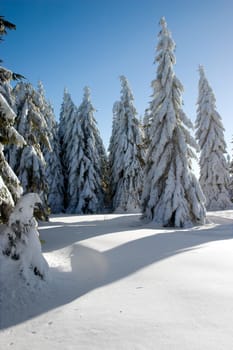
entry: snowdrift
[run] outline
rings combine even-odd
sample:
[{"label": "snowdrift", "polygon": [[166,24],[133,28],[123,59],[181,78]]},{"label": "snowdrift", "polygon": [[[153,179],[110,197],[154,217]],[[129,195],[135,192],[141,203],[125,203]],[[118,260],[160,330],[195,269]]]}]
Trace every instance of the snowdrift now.
[{"label": "snowdrift", "polygon": [[0,346],[18,350],[61,349],[172,349],[208,349],[215,350],[232,348],[233,340],[232,326],[233,318],[233,211],[209,212],[208,217],[213,223],[189,229],[163,229],[143,224],[138,215],[103,215],[81,216],[72,215],[52,216],[50,223],[44,223],[39,226],[40,238],[45,242],[42,247],[44,255],[49,264],[51,278],[29,293],[18,284],[18,277],[14,276],[16,288],[7,295],[2,294],[7,284],[1,285],[0,316],[1,323]]}]

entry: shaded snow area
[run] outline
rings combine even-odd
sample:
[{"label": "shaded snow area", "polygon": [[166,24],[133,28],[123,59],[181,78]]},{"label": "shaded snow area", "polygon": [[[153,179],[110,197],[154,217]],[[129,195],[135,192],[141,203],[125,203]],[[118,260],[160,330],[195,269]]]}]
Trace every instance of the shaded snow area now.
[{"label": "shaded snow area", "polygon": [[[40,281],[38,289],[31,285],[25,287],[19,280],[18,276],[9,276],[1,286],[0,319],[1,323],[0,340],[0,349],[31,350],[115,349],[194,350],[232,350],[233,340],[233,210],[217,212],[209,212],[208,216],[212,223],[186,230],[157,228],[152,224],[146,225],[139,220],[139,215],[132,215],[52,216],[49,223],[40,224],[39,229],[43,252],[46,259],[50,266],[50,278],[46,281]],[[13,281],[15,286],[10,292],[7,285]]]}]

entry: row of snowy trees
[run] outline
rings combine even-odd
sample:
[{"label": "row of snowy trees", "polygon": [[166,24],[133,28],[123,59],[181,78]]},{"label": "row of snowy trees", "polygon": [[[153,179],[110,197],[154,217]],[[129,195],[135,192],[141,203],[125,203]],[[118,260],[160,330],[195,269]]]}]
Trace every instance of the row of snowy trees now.
[{"label": "row of snowy trees", "polygon": [[[41,82],[35,90],[31,84],[20,81],[12,90],[9,80],[23,78],[0,66],[0,220],[7,223],[0,237],[0,284],[4,287],[5,282],[10,281],[6,296],[16,289],[21,289],[24,285],[36,287],[38,281],[46,279],[48,275],[48,265],[42,254],[37,229],[37,223],[34,217],[34,208],[40,217],[47,218],[50,208],[53,213],[64,211],[68,213],[98,213],[103,211],[106,206],[115,211],[142,211],[143,217],[165,226],[183,227],[205,223],[205,209],[225,209],[231,207],[230,194],[232,187],[233,163],[229,166],[225,159],[226,149],[221,118],[216,110],[214,94],[200,66],[200,75],[196,130],[196,136],[200,149],[200,184],[192,170],[192,160],[196,158],[197,144],[191,134],[192,124],[182,109],[182,85],[174,73],[175,58],[174,54],[175,44],[167,27],[166,21],[162,17],[156,56],[157,70],[156,78],[152,82],[153,95],[149,107],[146,111],[143,125],[138,121],[132,93],[126,78],[121,76],[121,99],[114,104],[112,133],[107,157],[94,115],[95,111],[91,101],[90,88],[85,88],[81,105],[76,108],[69,93],[65,91],[58,125],[51,105],[46,98]],[[15,25],[0,17],[0,41],[7,29],[15,29]],[[22,276],[18,285],[18,275]]]},{"label": "row of snowy trees", "polygon": [[196,127],[196,136],[200,149],[200,184],[192,170],[192,160],[196,159],[197,143],[191,135],[192,124],[182,109],[182,85],[174,73],[175,56],[174,54],[175,44],[167,27],[166,21],[163,17],[160,22],[161,28],[155,61],[157,68],[156,78],[152,82],[153,95],[149,107],[146,111],[143,124],[138,121],[133,95],[126,77],[120,76],[121,91],[120,100],[114,103],[112,133],[107,156],[95,119],[95,110],[91,102],[90,89],[85,88],[82,102],[79,107],[75,105],[68,91],[64,91],[59,124],[56,121],[53,108],[46,98],[42,83],[35,90],[30,83],[20,82],[11,90],[9,79],[1,80],[1,95],[5,97],[11,112],[11,129],[14,122],[15,138],[21,146],[13,145],[5,147],[5,155],[11,167],[5,162],[14,179],[14,184],[5,186],[11,195],[6,198],[11,209],[22,191],[21,183],[24,193],[37,192],[47,207],[54,213],[62,212],[83,214],[90,213],[99,213],[106,209],[121,212],[142,210],[143,217],[166,226],[182,226],[205,223],[205,208],[212,210],[229,208],[231,204],[229,192],[231,188],[229,166],[225,160],[226,146],[223,134],[224,130],[220,116],[216,110],[214,94],[206,79],[203,68],[200,66],[199,94]]}]

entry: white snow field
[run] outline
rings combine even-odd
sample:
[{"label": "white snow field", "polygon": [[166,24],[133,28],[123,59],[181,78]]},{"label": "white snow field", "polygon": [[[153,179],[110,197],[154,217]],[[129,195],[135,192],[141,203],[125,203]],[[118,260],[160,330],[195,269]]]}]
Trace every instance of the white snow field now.
[{"label": "white snow field", "polygon": [[208,212],[208,218],[213,222],[203,226],[190,229],[165,229],[157,228],[152,224],[145,224],[139,220],[139,215],[103,215],[81,216],[74,215],[52,216],[49,223],[40,224],[39,229],[41,239],[45,241],[43,245],[44,255],[50,266],[50,278],[41,289],[27,294],[26,289],[18,288],[7,295],[1,295],[1,314],[0,349],[29,350],[117,349],[190,350],[233,350],[233,210],[217,212]]}]

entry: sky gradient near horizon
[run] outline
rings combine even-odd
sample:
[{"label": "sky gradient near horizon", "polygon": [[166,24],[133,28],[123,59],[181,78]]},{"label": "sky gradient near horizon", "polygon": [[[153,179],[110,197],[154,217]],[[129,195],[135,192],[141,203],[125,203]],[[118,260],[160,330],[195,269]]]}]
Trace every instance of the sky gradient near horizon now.
[{"label": "sky gradient near horizon", "polygon": [[164,15],[176,45],[176,59],[175,72],[185,89],[183,96],[184,110],[194,123],[196,116],[196,105],[198,90],[198,65],[203,63],[207,78],[215,94],[217,109],[223,120],[228,151],[232,154],[233,114],[233,0],[172,0],[120,0],[116,1],[94,0],[2,0],[0,6],[0,14],[17,26],[16,31],[9,32],[0,46],[0,56],[5,67],[22,74],[35,86],[40,79],[43,83],[47,97],[53,106],[58,121],[64,88],[66,87],[76,105],[81,103],[84,85],[90,87],[94,106],[97,110],[95,115],[105,146],[108,147],[112,124],[112,105],[120,96],[120,87],[119,76],[123,74],[127,77],[135,98],[135,106],[141,118],[148,105],[152,91],[150,85],[156,74],[156,65],[153,64],[159,29],[159,19]]}]

